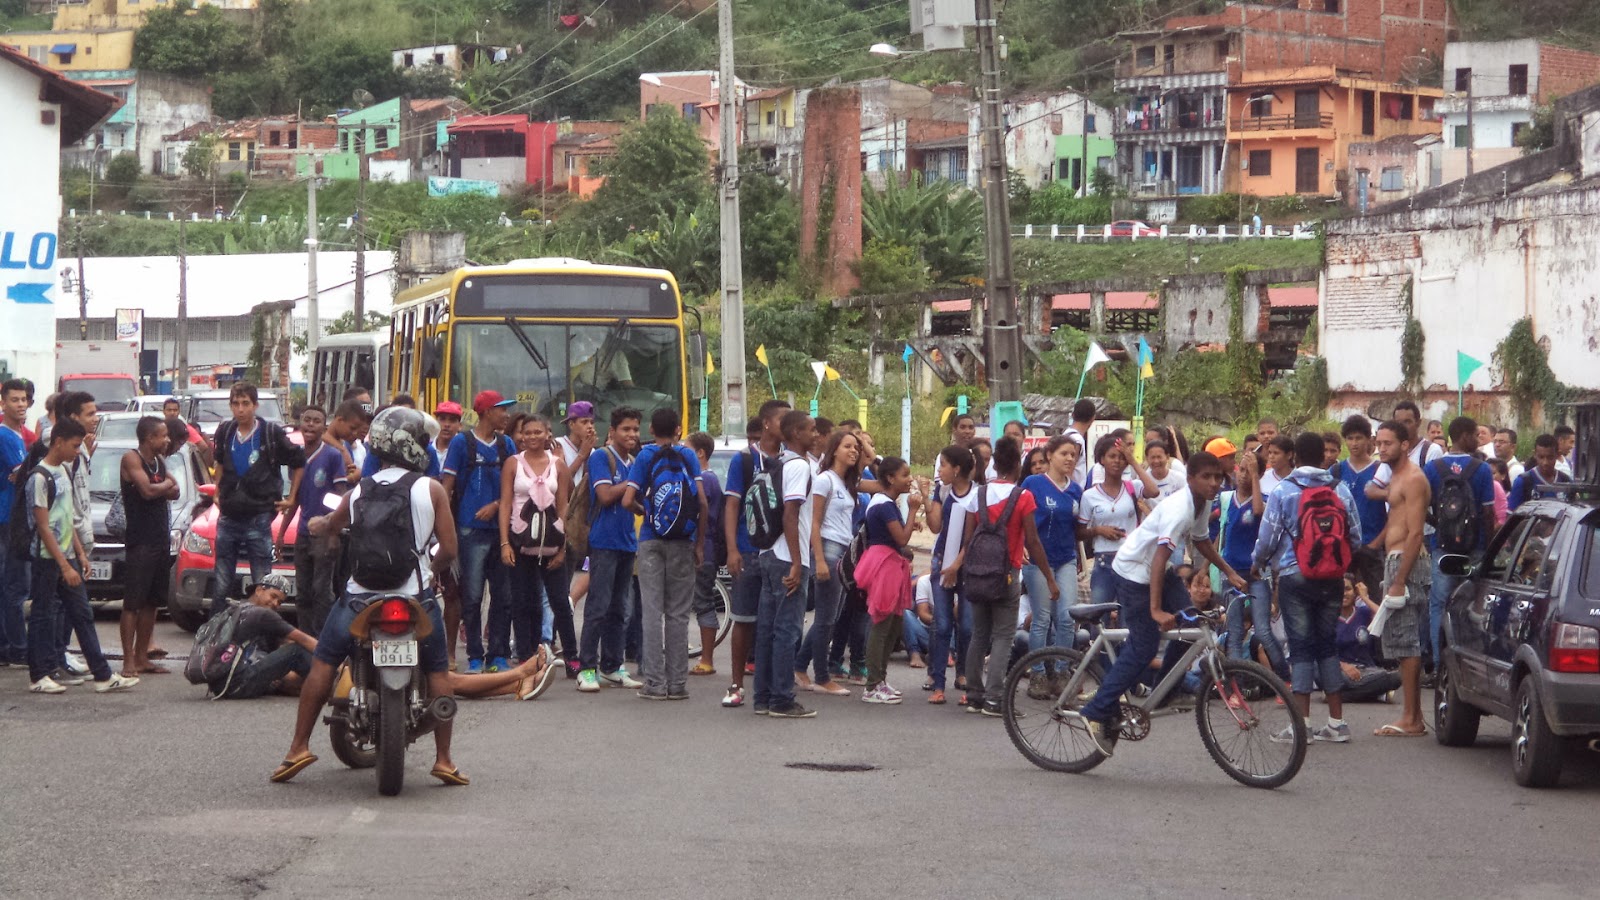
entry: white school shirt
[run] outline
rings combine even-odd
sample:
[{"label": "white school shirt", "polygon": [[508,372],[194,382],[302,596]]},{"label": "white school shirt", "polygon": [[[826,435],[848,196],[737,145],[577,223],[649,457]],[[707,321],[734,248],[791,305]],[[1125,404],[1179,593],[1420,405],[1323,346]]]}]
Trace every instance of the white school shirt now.
[{"label": "white school shirt", "polygon": [[[1123,490],[1113,499],[1104,489],[1103,484],[1097,484],[1084,491],[1078,507],[1078,524],[1088,527],[1117,527],[1131,534],[1138,526],[1137,508],[1133,492],[1137,483],[1129,480],[1123,480]],[[1117,551],[1123,543],[1097,535],[1093,539],[1092,552],[1096,554]]]},{"label": "white school shirt", "polygon": [[1171,562],[1176,563],[1184,560],[1188,542],[1209,539],[1209,505],[1196,513],[1193,493],[1185,488],[1160,505],[1126,538],[1113,563],[1113,571],[1123,578],[1141,584],[1148,584],[1152,577],[1151,566],[1158,545],[1171,548]]},{"label": "white school shirt", "polygon": [[[854,537],[853,520],[857,500],[840,477],[830,470],[818,474],[812,481],[812,497],[827,497],[827,502],[821,527],[821,535],[824,540],[848,545]],[[815,501],[807,501],[806,506],[811,506]],[[809,541],[809,529],[804,537]]]},{"label": "white school shirt", "polygon": [[[811,497],[812,489],[812,465],[807,458],[785,449],[779,459],[783,502],[799,501],[798,529],[801,566],[807,567],[811,566],[810,549],[810,536],[813,518]],[[779,561],[792,564],[787,538],[781,534],[771,550]]]},{"label": "white school shirt", "polygon": [[[431,480],[425,477],[419,477],[411,488],[411,516],[416,545],[413,549],[419,555],[421,580],[419,585],[417,572],[410,575],[405,583],[392,592],[417,596],[431,585],[431,567],[425,552],[433,538],[434,524],[434,510],[431,495]],[[386,467],[371,477],[380,484],[392,484],[408,473],[406,469],[395,467]],[[359,484],[350,493],[352,526],[358,519],[356,501],[360,499],[361,489]],[[352,575],[348,582],[347,590],[353,593],[373,593],[372,589],[361,586]]]}]

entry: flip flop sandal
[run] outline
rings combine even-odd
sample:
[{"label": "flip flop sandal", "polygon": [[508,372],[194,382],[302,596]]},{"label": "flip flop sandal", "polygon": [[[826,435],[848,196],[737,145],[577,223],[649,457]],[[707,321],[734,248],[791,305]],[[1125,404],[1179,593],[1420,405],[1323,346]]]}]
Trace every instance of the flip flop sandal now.
[{"label": "flip flop sandal", "polygon": [[714,675],[718,672],[713,666],[702,664],[698,664],[690,670],[689,674],[699,676]]},{"label": "flip flop sandal", "polygon": [[168,652],[166,649],[157,647],[151,647],[147,654],[148,658],[153,659],[163,659],[168,656]]},{"label": "flip flop sandal", "polygon": [[447,786],[466,786],[470,785],[470,779],[462,773],[458,767],[448,770],[436,768],[431,771],[430,775]]},{"label": "flip flop sandal", "polygon": [[285,759],[269,778],[272,783],[286,783],[312,764],[318,761],[318,756],[309,754],[294,760]]},{"label": "flip flop sandal", "polygon": [[1424,737],[1430,734],[1425,725],[1423,730],[1419,732],[1411,732],[1400,728],[1392,724],[1387,724],[1374,731],[1374,735],[1381,737],[1403,737],[1407,738]]}]

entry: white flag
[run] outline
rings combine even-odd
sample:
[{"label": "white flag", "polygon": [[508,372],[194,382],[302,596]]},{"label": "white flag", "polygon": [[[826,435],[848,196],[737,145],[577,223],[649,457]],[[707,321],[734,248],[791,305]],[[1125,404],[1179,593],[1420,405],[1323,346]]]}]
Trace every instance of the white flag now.
[{"label": "white flag", "polygon": [[1109,362],[1110,358],[1097,342],[1091,341],[1085,361],[1084,369],[1085,373],[1096,365],[1103,362]]},{"label": "white flag", "polygon": [[816,378],[820,385],[824,379],[827,367],[827,363],[820,361],[812,361],[811,364]]}]

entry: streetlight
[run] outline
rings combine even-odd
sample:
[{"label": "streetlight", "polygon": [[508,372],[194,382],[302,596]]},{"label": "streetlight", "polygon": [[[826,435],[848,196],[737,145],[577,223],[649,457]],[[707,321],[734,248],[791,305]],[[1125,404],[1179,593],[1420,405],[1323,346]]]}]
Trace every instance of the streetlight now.
[{"label": "streetlight", "polygon": [[[986,280],[985,357],[989,388],[991,429],[1002,428],[1007,421],[1025,419],[1020,402],[1023,353],[1012,263],[1008,189],[1009,175],[1004,149],[1004,129],[999,68],[1003,53],[996,31],[997,22],[992,0],[975,0],[975,33],[981,73],[980,121],[986,241]],[[889,44],[879,43],[868,48],[871,55],[889,57],[911,56],[932,51],[901,51]]]}]

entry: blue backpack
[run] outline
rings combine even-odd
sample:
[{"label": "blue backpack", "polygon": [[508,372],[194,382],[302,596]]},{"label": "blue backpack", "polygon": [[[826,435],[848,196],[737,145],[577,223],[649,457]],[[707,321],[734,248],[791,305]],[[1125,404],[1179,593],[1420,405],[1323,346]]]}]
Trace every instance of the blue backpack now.
[{"label": "blue backpack", "polygon": [[644,505],[646,518],[658,539],[681,540],[689,538],[698,513],[694,481],[688,472],[679,448],[675,446],[657,452],[650,465],[644,486]]}]

